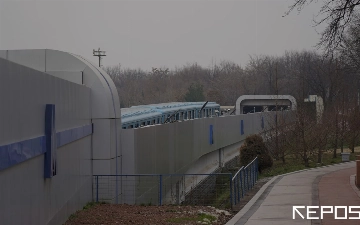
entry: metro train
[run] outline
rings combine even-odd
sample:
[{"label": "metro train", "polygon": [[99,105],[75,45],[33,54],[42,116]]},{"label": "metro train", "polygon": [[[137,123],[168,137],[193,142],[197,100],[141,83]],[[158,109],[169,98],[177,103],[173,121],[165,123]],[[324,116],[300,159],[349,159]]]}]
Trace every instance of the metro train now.
[{"label": "metro train", "polygon": [[198,118],[211,117],[219,116],[220,112],[220,105],[215,102],[172,102],[170,103],[165,103],[145,105],[133,106],[129,108],[121,108],[121,112],[122,128],[127,129],[136,128],[151,125],[158,124],[162,124],[170,122],[181,121]]}]

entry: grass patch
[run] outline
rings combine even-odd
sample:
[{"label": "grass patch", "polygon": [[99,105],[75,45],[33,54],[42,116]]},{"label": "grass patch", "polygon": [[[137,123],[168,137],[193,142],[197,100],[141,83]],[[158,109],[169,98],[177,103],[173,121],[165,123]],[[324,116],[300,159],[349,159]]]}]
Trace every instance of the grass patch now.
[{"label": "grass patch", "polygon": [[181,223],[189,221],[204,222],[206,222],[210,224],[217,219],[215,218],[217,217],[203,213],[199,213],[196,217],[184,217],[172,218],[168,219],[168,222],[175,223]]},{"label": "grass patch", "polygon": [[89,209],[95,206],[95,205],[102,204],[108,204],[105,202],[88,202],[83,208],[82,210],[79,210],[69,216],[68,220],[71,220],[69,221],[76,219],[78,215],[78,214],[80,211],[84,211]]},{"label": "grass patch", "polygon": [[[314,168],[319,166],[323,166],[335,164],[340,163],[342,162],[342,158],[340,153],[337,153],[337,157],[333,159],[333,153],[331,152],[324,152],[322,158],[322,162],[323,163],[319,164],[314,160],[309,162],[309,167],[307,167],[303,164],[301,159],[289,158],[286,159],[286,163],[284,165],[281,160],[274,161],[273,166],[262,171],[263,172],[259,175],[259,179],[260,178],[275,176],[292,172],[305,169]],[[350,153],[350,161],[353,161],[359,153]]]},{"label": "grass patch", "polygon": [[[230,208],[230,197],[229,188],[225,189],[221,190],[223,191],[217,193],[216,198],[212,204],[210,205],[217,208]],[[225,206],[224,203],[224,202],[226,202]]]},{"label": "grass patch", "polygon": [[77,218],[77,215],[78,214],[74,213],[69,216],[69,220],[73,220],[73,219]]},{"label": "grass patch", "polygon": [[83,210],[88,210],[89,209],[99,203],[94,202],[90,202],[86,204],[83,208]]}]

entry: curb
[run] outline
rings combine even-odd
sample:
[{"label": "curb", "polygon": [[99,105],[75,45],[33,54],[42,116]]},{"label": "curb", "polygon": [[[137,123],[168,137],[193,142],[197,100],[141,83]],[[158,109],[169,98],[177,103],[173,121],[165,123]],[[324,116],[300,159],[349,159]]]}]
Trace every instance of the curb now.
[{"label": "curb", "polygon": [[[228,221],[225,225],[235,225],[250,209],[256,202],[265,191],[274,181],[280,177],[284,177],[285,176],[294,174],[311,170],[319,169],[323,168],[336,166],[340,166],[344,164],[350,164],[356,162],[354,161],[348,161],[350,162],[345,162],[334,164],[306,169],[290,172],[288,173],[275,176],[269,181],[261,187],[261,188],[256,194],[232,219]],[[353,186],[351,182],[351,175],[350,179],[350,183],[354,190],[358,195],[360,198],[360,192],[355,185],[355,177],[353,177],[354,187]],[[356,187],[357,191],[353,188]]]},{"label": "curb", "polygon": [[355,181],[355,176],[357,175],[353,174],[355,175],[351,175],[350,178],[350,185],[354,191],[358,196],[360,199],[360,191],[358,187],[356,186]]},{"label": "curb", "polygon": [[238,222],[241,217],[244,216],[259,198],[261,196],[268,186],[272,184],[280,175],[274,177],[261,187],[260,189],[248,203],[235,215],[232,219],[228,221],[225,225],[233,225]]}]

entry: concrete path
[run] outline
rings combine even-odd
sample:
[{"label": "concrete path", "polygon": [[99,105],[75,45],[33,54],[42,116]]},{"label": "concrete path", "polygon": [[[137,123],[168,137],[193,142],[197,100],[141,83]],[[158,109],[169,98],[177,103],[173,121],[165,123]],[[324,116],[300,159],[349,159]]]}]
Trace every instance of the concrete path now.
[{"label": "concrete path", "polygon": [[[306,219],[302,219],[297,213],[293,220],[293,206],[318,206],[323,205],[335,206],[339,205],[350,206],[360,206],[360,197],[355,192],[354,188],[350,186],[350,175],[355,174],[355,162],[348,162],[335,165],[294,172],[287,174],[275,177],[266,184],[260,190],[248,204],[225,225],[243,224],[250,225],[267,225],[272,224],[276,225],[303,224],[311,225],[322,224],[326,225],[331,224],[345,224],[343,220],[334,222],[331,218],[335,214],[326,214],[322,223],[320,219],[312,220],[306,218],[306,209],[299,209],[299,211]],[[360,220],[345,220],[350,224],[360,224]],[[314,217],[319,216],[319,213],[309,214]],[[357,216],[355,213],[350,216]]]}]

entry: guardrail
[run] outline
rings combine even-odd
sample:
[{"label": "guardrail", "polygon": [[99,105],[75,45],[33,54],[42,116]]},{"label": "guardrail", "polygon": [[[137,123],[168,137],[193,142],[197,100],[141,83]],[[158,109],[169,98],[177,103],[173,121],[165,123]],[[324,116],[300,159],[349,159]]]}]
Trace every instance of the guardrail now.
[{"label": "guardrail", "polygon": [[237,205],[247,192],[252,189],[258,179],[258,157],[255,158],[255,159],[250,162],[247,166],[243,167],[240,168],[235,174],[232,179],[232,187],[231,189],[233,193],[232,194],[233,198],[232,205]]},{"label": "guardrail", "polygon": [[[138,204],[152,205],[175,204],[202,205],[231,205],[231,199],[229,195],[230,192],[232,175],[231,173],[214,173],[210,174],[148,174],[126,175],[94,175],[93,185],[94,189],[94,199],[97,203],[103,201],[118,204]],[[119,190],[116,190],[116,183],[118,183]]]},{"label": "guardrail", "polygon": [[93,185],[94,189],[94,196],[93,197],[96,202],[108,202],[118,204],[156,205],[171,204],[202,205],[209,205],[221,208],[230,208],[239,203],[240,199],[243,198],[247,191],[253,187],[258,177],[258,159],[256,158],[245,167],[241,167],[233,177],[233,173],[192,174],[148,174],[126,175],[94,175]]}]

